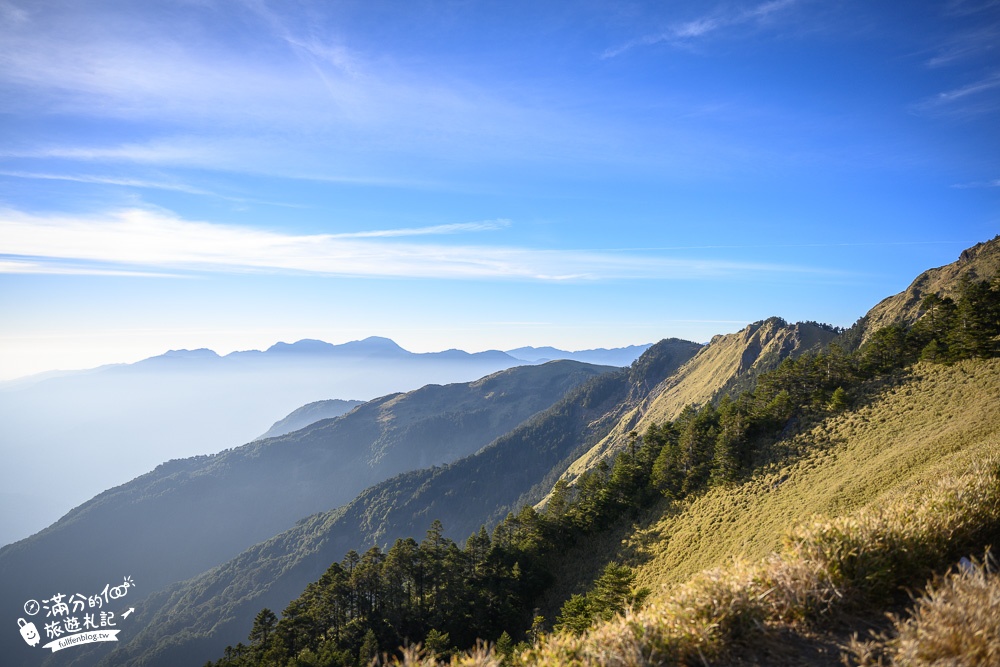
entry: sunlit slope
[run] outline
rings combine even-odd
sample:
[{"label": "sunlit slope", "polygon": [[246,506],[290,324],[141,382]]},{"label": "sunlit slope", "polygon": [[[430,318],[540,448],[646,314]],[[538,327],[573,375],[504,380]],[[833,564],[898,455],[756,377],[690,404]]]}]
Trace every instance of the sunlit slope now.
[{"label": "sunlit slope", "polygon": [[925,295],[933,293],[943,297],[956,297],[961,280],[966,277],[972,280],[988,280],[1000,275],[1000,235],[989,241],[978,244],[963,251],[957,261],[944,266],[928,270],[918,276],[906,290],[883,300],[873,307],[860,323],[862,331],[858,343],[879,329],[892,324],[914,322],[920,314],[920,305]]},{"label": "sunlit slope", "polygon": [[816,514],[836,516],[877,501],[905,487],[931,482],[950,472],[963,471],[972,461],[1000,451],[1000,359],[966,361],[950,366],[920,364],[897,386],[888,385],[871,403],[825,420],[810,431],[795,437],[789,445],[807,452],[793,463],[774,467],[744,484],[713,490],[677,511],[667,511],[625,539],[620,555],[637,566],[637,583],[661,591],[667,585],[685,581],[698,571],[728,562],[734,555],[758,559],[777,549],[782,534],[791,526]]},{"label": "sunlit slope", "polygon": [[626,444],[629,431],[643,432],[650,424],[673,420],[686,405],[705,403],[721,392],[742,390],[750,387],[758,374],[774,368],[785,358],[792,357],[831,341],[837,335],[833,330],[811,323],[789,324],[775,317],[748,325],[741,332],[716,336],[679,370],[652,389],[642,401],[624,415],[605,438],[571,465],[566,476],[573,479]]}]

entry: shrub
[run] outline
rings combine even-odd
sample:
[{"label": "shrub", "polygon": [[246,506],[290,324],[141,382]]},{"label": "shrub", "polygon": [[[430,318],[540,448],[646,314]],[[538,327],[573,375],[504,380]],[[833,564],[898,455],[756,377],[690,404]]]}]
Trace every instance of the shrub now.
[{"label": "shrub", "polygon": [[901,667],[927,667],[941,665],[952,667],[990,667],[1000,664],[1000,576],[983,565],[961,569],[928,586],[926,592],[917,601],[910,617],[904,620],[895,618],[895,636],[867,642],[854,642],[851,648],[859,665],[866,667],[883,664]]}]

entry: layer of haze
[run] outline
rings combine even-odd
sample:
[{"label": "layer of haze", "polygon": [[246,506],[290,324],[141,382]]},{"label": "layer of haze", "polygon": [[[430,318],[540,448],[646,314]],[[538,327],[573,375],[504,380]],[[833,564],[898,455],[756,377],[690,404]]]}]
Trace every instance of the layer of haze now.
[{"label": "layer of haze", "polygon": [[[984,0],[889,2],[790,0],[547,3],[212,0],[0,0],[0,379],[142,359],[173,349],[248,350],[311,337],[337,343],[374,335],[391,337],[410,351],[483,350],[549,345],[572,350],[646,343],[672,336],[701,342],[772,315],[848,326],[879,300],[904,288],[921,270],[954,261],[962,249],[1000,232],[1000,4]],[[328,398],[358,399],[407,388],[417,380],[386,370],[383,384],[368,386],[372,373],[338,375],[323,387],[277,376],[243,403],[216,386],[212,374],[136,386],[121,393],[68,386],[29,410],[11,393],[0,393],[8,509],[26,502],[56,513],[165,459],[238,445],[303,403]]]}]

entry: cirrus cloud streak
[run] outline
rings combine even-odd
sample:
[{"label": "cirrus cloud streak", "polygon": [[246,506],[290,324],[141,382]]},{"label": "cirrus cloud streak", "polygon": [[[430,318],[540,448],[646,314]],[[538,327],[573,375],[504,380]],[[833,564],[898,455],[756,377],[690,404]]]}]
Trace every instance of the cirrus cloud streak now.
[{"label": "cirrus cloud streak", "polygon": [[186,276],[192,273],[277,273],[332,276],[484,280],[577,281],[628,279],[745,279],[754,275],[816,272],[812,269],[786,265],[653,256],[634,253],[582,250],[538,249],[512,246],[403,242],[397,237],[426,237],[501,230],[511,223],[505,220],[447,224],[425,227],[332,234],[295,234],[249,227],[185,220],[163,211],[132,208],[91,216],[30,214],[12,210],[0,212],[0,273],[59,273]]}]

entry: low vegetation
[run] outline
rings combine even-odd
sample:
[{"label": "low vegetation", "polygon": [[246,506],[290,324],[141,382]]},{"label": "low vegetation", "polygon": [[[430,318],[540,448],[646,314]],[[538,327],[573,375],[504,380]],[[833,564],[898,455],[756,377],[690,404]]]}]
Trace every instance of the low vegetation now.
[{"label": "low vegetation", "polygon": [[[1000,324],[1000,285],[965,281],[956,300],[927,297],[924,316],[912,328],[886,327],[853,354],[837,348],[788,360],[759,378],[755,389],[684,411],[675,419],[632,434],[626,451],[581,476],[573,487],[558,483],[542,513],[527,506],[498,524],[490,538],[484,529],[471,536],[463,549],[441,536],[441,525],[435,524],[422,544],[401,539],[385,554],[375,547],[361,556],[352,552],[287,608],[281,619],[264,609],[250,634],[251,644],[230,648],[216,666],[364,664],[385,651],[420,641],[425,650],[410,649],[396,657],[408,663],[441,661],[452,656],[457,663],[584,664],[699,664],[758,649],[782,633],[818,627],[843,613],[869,613],[968,554],[996,543],[1000,528],[1000,463],[995,459],[917,493],[899,495],[885,505],[803,524],[787,534],[777,553],[756,563],[742,559],[700,574],[666,594],[650,595],[632,569],[616,562],[605,566],[590,591],[570,597],[559,613],[554,633],[532,610],[559,575],[568,547],[584,544],[656,507],[679,510],[710,493],[724,494],[816,452],[816,442],[802,436],[822,428],[834,416],[863,416],[867,401],[906,386],[906,368],[918,360],[940,364],[996,356]],[[995,374],[996,362],[980,362]],[[492,652],[478,641],[496,642]]]},{"label": "low vegetation", "polygon": [[980,564],[968,559],[956,570],[929,585],[909,617],[894,617],[894,630],[870,641],[853,641],[850,647],[852,656],[860,667],[929,667],[933,665],[984,667],[1000,664],[1000,576],[996,571],[996,562],[988,556]]},{"label": "low vegetation", "polygon": [[[662,599],[637,612],[627,613],[580,635],[564,632],[551,635],[517,659],[523,664],[554,665],[615,665],[696,664],[759,650],[769,640],[782,641],[782,631],[825,624],[836,614],[877,611],[886,601],[923,582],[935,571],[945,570],[963,555],[980,551],[1000,538],[1000,460],[993,458],[961,476],[946,479],[929,489],[899,496],[890,504],[840,518],[816,520],[790,531],[780,552],[753,565],[739,560],[727,566],[703,572]],[[946,603],[919,602],[915,620],[903,623],[904,632],[890,644],[901,656],[902,646],[913,644],[918,626],[947,621]],[[931,591],[929,600],[941,599],[944,593]],[[962,629],[975,634],[977,624]]]}]

